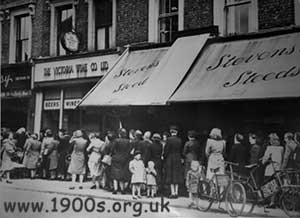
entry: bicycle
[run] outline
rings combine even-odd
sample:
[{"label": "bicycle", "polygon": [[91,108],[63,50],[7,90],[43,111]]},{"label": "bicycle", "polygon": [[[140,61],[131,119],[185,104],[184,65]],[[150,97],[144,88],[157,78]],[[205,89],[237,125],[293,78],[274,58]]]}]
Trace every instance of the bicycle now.
[{"label": "bicycle", "polygon": [[[255,177],[255,173],[260,166],[263,166],[260,164],[254,164],[241,167],[249,171],[249,175],[246,179],[241,176],[236,176],[236,180],[240,181],[243,185],[246,191],[246,205],[250,205],[249,210],[244,212],[248,215],[252,213],[255,206],[263,207],[265,208],[268,204],[271,198],[274,197],[278,200],[280,206],[289,217],[295,217],[290,215],[289,213],[291,202],[289,199],[293,190],[292,187],[296,187],[291,185],[285,185],[283,181],[289,181],[286,170],[275,170],[275,173],[266,181],[262,184],[257,184]],[[300,192],[295,192],[293,196],[300,201]],[[272,165],[276,162],[269,161]],[[293,201],[293,206],[296,202],[298,201]],[[296,208],[294,205],[292,208]],[[299,213],[298,215],[296,217],[299,217]]]},{"label": "bicycle", "polygon": [[237,164],[225,161],[223,162],[230,166],[230,176],[227,174],[217,174],[220,168],[213,169],[212,171],[214,174],[212,178],[208,181],[204,180],[199,182],[198,191],[200,200],[198,204],[198,209],[205,212],[209,210],[214,202],[219,203],[219,209],[221,202],[225,201],[225,205],[227,213],[232,217],[236,217],[240,215],[243,211],[246,201],[246,192],[244,186],[238,181],[234,181],[233,176],[232,166]]}]

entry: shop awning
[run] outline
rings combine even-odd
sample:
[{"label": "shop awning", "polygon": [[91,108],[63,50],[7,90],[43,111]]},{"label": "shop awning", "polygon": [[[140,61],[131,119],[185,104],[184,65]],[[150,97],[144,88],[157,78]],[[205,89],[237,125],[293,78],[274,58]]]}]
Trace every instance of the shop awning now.
[{"label": "shop awning", "polygon": [[203,52],[180,87],[170,99],[170,102],[176,102],[216,100],[253,99],[273,98],[294,97],[300,97],[300,33],[294,33],[257,39],[244,40],[210,44]]},{"label": "shop awning", "polygon": [[207,33],[203,35],[193,36],[180,38],[176,40],[170,48],[160,48],[141,50],[126,51],[114,66],[83,99],[79,106],[105,106],[128,105],[161,105],[165,104],[180,83],[203,46],[209,36]]}]

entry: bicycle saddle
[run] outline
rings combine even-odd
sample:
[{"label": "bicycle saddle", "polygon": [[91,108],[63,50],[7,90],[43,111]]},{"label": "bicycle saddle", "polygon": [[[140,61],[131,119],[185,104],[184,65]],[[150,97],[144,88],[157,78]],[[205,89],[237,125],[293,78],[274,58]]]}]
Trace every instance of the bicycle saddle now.
[{"label": "bicycle saddle", "polygon": [[256,167],[257,166],[259,165],[255,163],[254,164],[246,165],[245,164],[245,168],[250,169],[252,169]]}]

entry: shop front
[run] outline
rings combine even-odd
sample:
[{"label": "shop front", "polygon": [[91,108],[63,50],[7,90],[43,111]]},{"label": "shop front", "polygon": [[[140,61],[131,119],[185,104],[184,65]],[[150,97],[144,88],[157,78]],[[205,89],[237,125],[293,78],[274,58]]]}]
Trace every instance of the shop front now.
[{"label": "shop front", "polygon": [[300,56],[300,37],[299,28],[295,30],[264,34],[258,34],[250,36],[246,39],[232,39],[228,38],[218,39],[212,39],[201,55],[194,64],[186,78],[178,89],[168,101],[174,106],[185,106],[194,112],[194,120],[190,120],[194,125],[198,129],[209,131],[212,127],[220,127],[228,136],[236,131],[246,133],[252,131],[265,135],[271,132],[277,132],[281,137],[285,131],[299,131],[300,129]]},{"label": "shop front", "polygon": [[102,117],[101,111],[95,109],[83,110],[76,109],[76,107],[83,97],[97,82],[104,74],[106,74],[115,63],[120,56],[114,51],[107,54],[90,54],[90,56],[82,55],[55,58],[39,59],[35,60],[34,75],[34,84],[36,104],[35,105],[35,123],[34,127],[36,132],[48,128],[52,129],[55,132],[61,128],[65,129],[70,132],[80,128],[90,131],[99,131],[102,125],[101,121]]},{"label": "shop front", "polygon": [[23,127],[30,131],[32,130],[33,125],[32,120],[32,116],[34,109],[34,102],[32,98],[31,85],[31,65],[27,63],[25,64],[18,64],[2,65],[1,68],[1,127],[9,128],[14,131],[21,127]]}]

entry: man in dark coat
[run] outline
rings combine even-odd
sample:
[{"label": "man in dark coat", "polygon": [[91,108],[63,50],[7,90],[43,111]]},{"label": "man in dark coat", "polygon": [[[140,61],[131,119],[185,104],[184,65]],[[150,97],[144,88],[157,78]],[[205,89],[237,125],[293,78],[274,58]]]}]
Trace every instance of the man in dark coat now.
[{"label": "man in dark coat", "polygon": [[164,149],[165,169],[165,178],[166,184],[169,184],[171,189],[171,193],[170,198],[177,198],[178,196],[178,185],[184,182],[183,177],[182,154],[182,150],[183,146],[182,141],[177,135],[179,129],[175,126],[171,126],[170,129],[171,136],[167,139],[166,144]]}]

